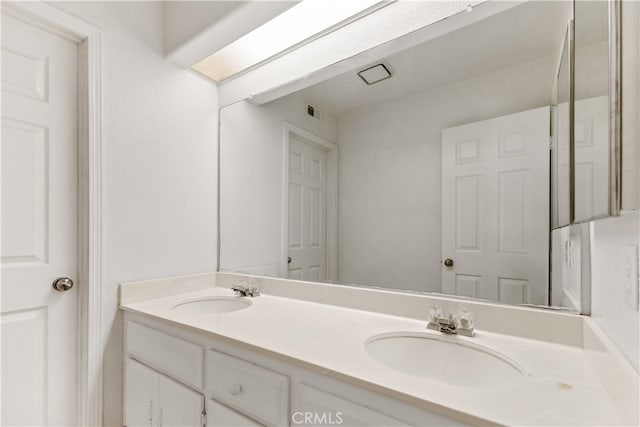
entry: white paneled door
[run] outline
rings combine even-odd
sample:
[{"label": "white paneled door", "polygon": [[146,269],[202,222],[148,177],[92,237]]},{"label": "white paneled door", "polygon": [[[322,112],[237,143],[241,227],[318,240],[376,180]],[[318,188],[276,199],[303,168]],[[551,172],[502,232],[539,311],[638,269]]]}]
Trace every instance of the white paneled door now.
[{"label": "white paneled door", "polygon": [[326,246],[327,234],[327,152],[318,147],[304,141],[291,132],[289,142],[289,153],[288,172],[289,178],[288,201],[288,254],[290,261],[288,265],[288,278],[300,280],[322,281],[326,280],[327,254]]},{"label": "white paneled door", "polygon": [[443,130],[442,150],[443,155],[442,208],[443,238],[442,243],[443,293],[475,297],[515,304],[521,303],[548,304],[549,192],[549,159],[550,107],[536,109]]},{"label": "white paneled door", "polygon": [[1,194],[1,332],[2,360],[1,365],[2,425],[76,425],[77,337],[77,285],[66,291],[55,291],[52,285],[54,279],[65,276],[75,281],[77,274],[77,212],[78,162],[77,89],[78,47],[73,42],[3,14],[2,18],[2,85]]}]

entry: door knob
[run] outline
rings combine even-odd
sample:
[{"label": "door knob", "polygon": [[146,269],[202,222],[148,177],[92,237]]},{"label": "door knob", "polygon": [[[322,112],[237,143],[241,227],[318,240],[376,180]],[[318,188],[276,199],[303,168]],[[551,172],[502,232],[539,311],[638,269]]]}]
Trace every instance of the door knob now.
[{"label": "door knob", "polygon": [[62,292],[70,290],[73,286],[74,284],[72,280],[70,278],[66,277],[60,277],[54,280],[52,285],[55,290],[58,291]]},{"label": "door knob", "polygon": [[447,267],[452,267],[454,265],[454,261],[452,259],[448,258],[444,260],[444,265]]},{"label": "door knob", "polygon": [[289,256],[287,259],[287,263],[290,264],[292,262],[292,258]]}]

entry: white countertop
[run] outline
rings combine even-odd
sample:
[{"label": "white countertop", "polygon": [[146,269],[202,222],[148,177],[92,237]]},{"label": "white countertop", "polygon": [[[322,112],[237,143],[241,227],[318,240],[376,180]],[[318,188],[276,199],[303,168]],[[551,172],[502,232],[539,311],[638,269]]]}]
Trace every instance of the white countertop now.
[{"label": "white countertop", "polygon": [[583,348],[483,331],[482,325],[476,324],[476,336],[472,338],[460,336],[443,336],[448,340],[467,341],[490,348],[517,362],[526,373],[519,382],[491,388],[458,387],[434,380],[413,377],[391,369],[379,363],[366,353],[364,344],[367,339],[376,334],[402,331],[442,335],[438,332],[426,330],[426,322],[407,318],[269,295],[252,298],[252,305],[244,310],[221,314],[195,314],[171,309],[178,303],[188,299],[233,294],[228,288],[211,287],[207,289],[122,304],[123,310],[165,320],[260,350],[274,357],[299,364],[356,384],[367,384],[371,389],[446,415],[473,422],[487,422],[510,425],[594,425],[601,426],[619,424],[620,420],[607,391],[588,361]]}]

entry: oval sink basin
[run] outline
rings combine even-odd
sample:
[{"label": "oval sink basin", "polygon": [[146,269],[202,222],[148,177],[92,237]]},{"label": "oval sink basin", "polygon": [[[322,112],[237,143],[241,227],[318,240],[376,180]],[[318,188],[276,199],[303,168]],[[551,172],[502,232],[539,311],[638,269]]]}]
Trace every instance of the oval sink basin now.
[{"label": "oval sink basin", "polygon": [[498,387],[511,384],[523,379],[524,371],[517,364],[501,354],[483,346],[466,342],[456,341],[455,336],[451,339],[420,333],[394,333],[372,336],[365,344],[365,349],[370,356],[385,366],[408,375],[416,377],[425,377],[456,386],[471,387]]},{"label": "oval sink basin", "polygon": [[177,312],[196,314],[219,314],[237,311],[247,308],[253,303],[246,298],[234,297],[214,296],[216,297],[208,297],[189,300],[178,303],[172,309]]}]

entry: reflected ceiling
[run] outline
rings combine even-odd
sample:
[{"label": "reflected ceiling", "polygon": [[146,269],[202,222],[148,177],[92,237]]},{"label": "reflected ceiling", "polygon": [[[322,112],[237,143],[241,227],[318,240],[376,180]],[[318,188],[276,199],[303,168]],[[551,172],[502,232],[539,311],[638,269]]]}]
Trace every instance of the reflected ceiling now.
[{"label": "reflected ceiling", "polygon": [[315,103],[319,107],[337,115],[367,105],[381,102],[422,90],[438,87],[538,59],[559,57],[564,33],[571,11],[571,1],[546,1],[526,3],[415,47],[383,59],[392,69],[393,77],[374,86],[368,86],[362,82],[355,72],[346,73],[303,90],[303,96]]}]

